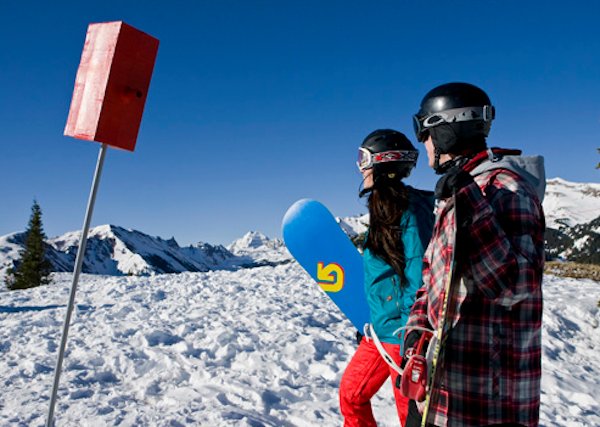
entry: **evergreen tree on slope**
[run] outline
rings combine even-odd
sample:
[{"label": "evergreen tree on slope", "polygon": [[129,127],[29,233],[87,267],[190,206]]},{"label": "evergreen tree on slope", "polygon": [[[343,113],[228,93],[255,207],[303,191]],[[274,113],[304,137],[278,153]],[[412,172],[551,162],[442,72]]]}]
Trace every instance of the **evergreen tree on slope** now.
[{"label": "evergreen tree on slope", "polygon": [[8,270],[8,274],[6,280],[7,288],[13,290],[31,288],[50,283],[51,264],[45,257],[44,241],[46,237],[44,232],[41,218],[42,214],[39,204],[34,200],[25,240],[25,248],[20,252],[21,257],[16,266]]}]

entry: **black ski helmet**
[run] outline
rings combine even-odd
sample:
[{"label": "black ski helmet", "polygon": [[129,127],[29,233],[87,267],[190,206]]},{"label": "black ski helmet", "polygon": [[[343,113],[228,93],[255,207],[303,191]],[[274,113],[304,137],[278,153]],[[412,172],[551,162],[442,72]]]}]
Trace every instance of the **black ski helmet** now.
[{"label": "black ski helmet", "polygon": [[418,140],[424,142],[430,132],[434,146],[441,153],[457,153],[469,149],[479,150],[485,147],[485,139],[488,135],[491,127],[491,123],[495,116],[495,110],[487,94],[481,89],[469,83],[455,83],[442,84],[428,92],[421,102],[419,112],[413,116],[414,129]]},{"label": "black ski helmet", "polygon": [[407,177],[415,166],[418,156],[418,152],[411,142],[403,133],[390,129],[380,129],[372,132],[364,139],[359,149],[359,159],[357,163],[360,170],[373,169],[375,179],[382,175],[392,178],[397,177],[401,179]]}]

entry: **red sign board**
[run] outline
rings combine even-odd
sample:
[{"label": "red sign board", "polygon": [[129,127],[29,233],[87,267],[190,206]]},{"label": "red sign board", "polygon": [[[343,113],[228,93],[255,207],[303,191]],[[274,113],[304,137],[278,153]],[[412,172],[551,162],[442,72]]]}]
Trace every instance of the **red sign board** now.
[{"label": "red sign board", "polygon": [[80,139],[99,142],[130,151],[134,150],[159,43],[157,39],[132,27],[121,21],[113,22],[90,24],[88,28],[85,43],[76,77],[75,86],[64,134]]}]

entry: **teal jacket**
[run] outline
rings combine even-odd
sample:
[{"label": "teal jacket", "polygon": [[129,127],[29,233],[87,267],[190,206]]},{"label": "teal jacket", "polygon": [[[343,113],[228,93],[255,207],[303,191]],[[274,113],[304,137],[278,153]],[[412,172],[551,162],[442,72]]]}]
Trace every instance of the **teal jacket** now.
[{"label": "teal jacket", "polygon": [[402,344],[404,334],[394,336],[393,332],[406,324],[411,307],[415,300],[416,291],[422,286],[422,267],[423,255],[431,237],[434,220],[433,210],[434,202],[433,193],[415,189],[407,185],[408,191],[408,208],[401,217],[400,224],[401,235],[405,253],[405,264],[404,273],[407,283],[400,283],[400,277],[389,264],[366,248],[363,255],[365,277],[364,284],[370,311],[371,322],[380,341],[393,344]]}]

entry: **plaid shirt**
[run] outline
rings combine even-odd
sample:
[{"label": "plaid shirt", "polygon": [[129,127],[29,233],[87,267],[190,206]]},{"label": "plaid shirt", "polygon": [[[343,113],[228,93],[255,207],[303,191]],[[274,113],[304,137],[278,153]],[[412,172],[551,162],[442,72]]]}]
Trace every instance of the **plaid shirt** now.
[{"label": "plaid shirt", "polygon": [[[452,325],[445,343],[443,357],[438,361],[439,377],[431,403],[429,421],[438,426],[482,426],[504,423],[518,423],[528,426],[537,426],[539,418],[541,363],[542,277],[544,257],[544,217],[541,205],[531,186],[515,172],[505,169],[486,170],[473,178],[475,182],[459,190],[456,196],[460,228],[456,254],[458,287],[451,295],[449,319]],[[452,198],[439,203],[432,239],[425,253],[423,277],[424,285],[418,292],[407,324],[437,329],[444,297],[444,286],[451,265],[457,227],[453,211],[455,207]],[[464,168],[471,171],[481,160],[475,159]]]}]

